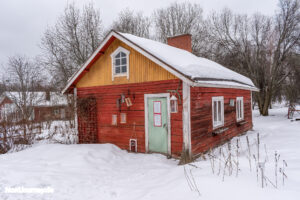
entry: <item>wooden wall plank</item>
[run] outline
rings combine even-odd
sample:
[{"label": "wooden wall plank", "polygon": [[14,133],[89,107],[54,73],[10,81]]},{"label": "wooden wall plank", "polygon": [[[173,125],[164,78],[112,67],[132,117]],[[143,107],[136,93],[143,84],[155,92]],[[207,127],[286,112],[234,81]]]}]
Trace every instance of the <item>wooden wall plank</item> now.
[{"label": "wooden wall plank", "polygon": [[[174,80],[161,81],[133,84],[114,85],[108,86],[102,86],[79,88],[77,92],[78,98],[93,97],[97,99],[97,136],[98,134],[97,143],[112,143],[124,149],[129,149],[129,138],[137,138],[138,142],[138,152],[145,152],[145,148],[144,103],[144,94],[159,93],[167,93],[167,90],[178,90],[182,98],[182,82],[177,79]],[[179,156],[182,150],[182,104],[179,103],[178,108],[178,113],[171,113],[171,154]],[[125,94],[126,97],[130,97],[130,98],[134,106],[128,107],[123,103],[120,112],[116,105],[116,100],[120,98],[121,94]],[[127,116],[127,124],[120,124],[120,113],[124,112]],[[112,114],[117,114],[118,118],[118,125],[112,125]],[[128,89],[130,94],[128,96]],[[79,142],[82,143],[81,139]]]},{"label": "wooden wall plank", "polygon": [[[191,89],[191,129],[192,151],[194,155],[205,152],[214,147],[223,143],[229,139],[235,136],[243,133],[252,128],[252,121],[251,98],[251,92],[246,90],[221,88],[207,88],[195,87]],[[224,127],[228,128],[228,130],[216,136],[211,135],[213,131],[212,122],[212,96],[224,96],[224,114],[225,122]],[[240,97],[244,97],[244,118],[247,123],[240,126],[236,125],[236,104],[233,108],[229,104],[230,99],[236,99],[236,97]]]}]

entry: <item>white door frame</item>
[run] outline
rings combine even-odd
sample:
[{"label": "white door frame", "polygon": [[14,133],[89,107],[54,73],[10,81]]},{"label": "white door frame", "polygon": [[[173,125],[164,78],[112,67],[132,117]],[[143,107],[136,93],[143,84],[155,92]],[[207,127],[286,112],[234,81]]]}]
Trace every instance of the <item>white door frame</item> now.
[{"label": "white door frame", "polygon": [[149,140],[148,135],[149,137],[148,128],[148,106],[147,101],[148,103],[148,98],[166,98],[167,100],[167,112],[168,134],[168,155],[171,155],[171,123],[170,104],[170,94],[168,93],[159,93],[157,94],[144,94],[144,101],[145,119],[145,149],[148,154],[149,150]]}]

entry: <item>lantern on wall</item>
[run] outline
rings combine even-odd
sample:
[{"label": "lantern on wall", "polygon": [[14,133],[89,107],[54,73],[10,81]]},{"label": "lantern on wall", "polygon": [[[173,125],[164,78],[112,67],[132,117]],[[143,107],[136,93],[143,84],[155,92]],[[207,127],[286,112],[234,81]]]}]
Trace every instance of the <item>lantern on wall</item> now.
[{"label": "lantern on wall", "polygon": [[172,95],[170,99],[171,114],[172,113],[177,113],[178,111],[178,101],[175,95]]}]

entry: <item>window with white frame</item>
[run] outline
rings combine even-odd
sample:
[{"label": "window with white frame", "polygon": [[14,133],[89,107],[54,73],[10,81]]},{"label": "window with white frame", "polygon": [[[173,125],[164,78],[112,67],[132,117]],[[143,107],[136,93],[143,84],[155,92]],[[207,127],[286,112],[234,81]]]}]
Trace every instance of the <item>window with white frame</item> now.
[{"label": "window with white frame", "polygon": [[214,129],[220,127],[224,125],[224,97],[222,96],[218,96],[220,97],[212,97],[212,111],[213,127]]},{"label": "window with white frame", "polygon": [[112,63],[112,80],[114,80],[114,77],[127,76],[127,79],[129,79],[129,51],[122,47],[118,47],[111,55]]},{"label": "window with white frame", "polygon": [[243,97],[237,97],[236,102],[236,113],[237,121],[240,121],[244,119],[244,106]]}]

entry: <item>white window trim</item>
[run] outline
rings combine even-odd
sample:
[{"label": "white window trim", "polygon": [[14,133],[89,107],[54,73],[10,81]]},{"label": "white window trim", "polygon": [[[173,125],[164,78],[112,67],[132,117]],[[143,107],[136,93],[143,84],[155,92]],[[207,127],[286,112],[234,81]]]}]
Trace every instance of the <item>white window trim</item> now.
[{"label": "white window trim", "polygon": [[[244,120],[244,104],[243,97],[237,97],[236,99],[236,116],[237,122]],[[242,106],[241,107],[241,118],[238,117],[238,103],[237,102],[240,101],[241,101]]]},{"label": "white window trim", "polygon": [[[223,96],[220,96],[216,97],[212,97],[212,115],[213,129],[214,129],[224,126],[224,98]],[[214,102],[216,101],[221,101],[221,123],[216,123],[214,120]]]},{"label": "white window trim", "polygon": [[[113,81],[115,77],[121,77],[126,76],[128,80],[129,78],[129,57],[130,51],[129,51],[126,49],[122,47],[118,47],[110,56],[111,56],[112,64],[112,79]],[[126,55],[126,62],[127,62],[126,64],[127,68],[126,73],[116,74],[114,73],[115,71],[114,57],[120,52],[124,52]]]}]

